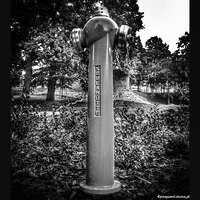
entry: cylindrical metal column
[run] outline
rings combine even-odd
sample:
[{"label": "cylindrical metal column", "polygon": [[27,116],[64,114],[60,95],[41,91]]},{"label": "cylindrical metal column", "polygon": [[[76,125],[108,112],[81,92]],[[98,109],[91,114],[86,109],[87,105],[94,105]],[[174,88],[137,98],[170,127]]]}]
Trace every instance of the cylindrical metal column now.
[{"label": "cylindrical metal column", "polygon": [[87,176],[86,181],[88,185],[100,185],[100,186],[113,184],[113,148],[114,150],[113,143],[113,95],[112,77],[111,54],[111,49],[109,45],[109,35],[105,34],[107,35],[92,45],[91,48],[90,55],[91,61],[89,69],[89,99],[88,97],[89,104],[88,109],[89,107],[88,119],[89,117],[88,126],[88,155]]},{"label": "cylindrical metal column", "polygon": [[101,194],[107,194],[116,192],[120,190],[120,182],[114,180],[114,138],[113,115],[113,80],[112,57],[112,51],[109,36],[110,38],[111,33],[107,33],[104,37],[92,44],[90,48],[90,60],[89,71],[88,116],[88,129],[87,152],[87,166],[86,183],[82,183],[81,186],[86,193]]},{"label": "cylindrical metal column", "polygon": [[129,32],[130,28],[124,24],[119,28],[115,21],[110,18],[106,7],[98,3],[94,16],[86,23],[83,29],[78,28],[72,29],[71,38],[76,50],[81,51],[87,48],[90,50],[89,75],[88,106],[88,125],[87,148],[87,166],[86,181],[81,182],[80,185],[84,192],[94,194],[108,194],[120,191],[121,185],[119,181],[114,180],[114,139],[113,106],[113,79],[112,56],[112,49],[117,46],[124,50],[127,50],[128,45],[127,41],[131,38]]}]

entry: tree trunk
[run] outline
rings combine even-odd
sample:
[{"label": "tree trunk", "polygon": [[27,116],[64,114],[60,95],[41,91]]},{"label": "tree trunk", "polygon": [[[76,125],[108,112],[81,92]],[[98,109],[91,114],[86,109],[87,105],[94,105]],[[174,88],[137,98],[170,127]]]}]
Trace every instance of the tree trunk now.
[{"label": "tree trunk", "polygon": [[32,59],[30,55],[29,55],[27,59],[26,67],[25,71],[26,71],[24,80],[23,93],[25,96],[26,97],[28,97],[30,94],[30,87],[32,72]]},{"label": "tree trunk", "polygon": [[167,104],[170,104],[170,96],[168,92],[167,99]]},{"label": "tree trunk", "polygon": [[164,85],[162,83],[161,88],[161,94],[164,94]]},{"label": "tree trunk", "polygon": [[53,78],[49,78],[47,88],[48,86],[47,98],[46,96],[46,101],[54,101],[55,99],[55,92],[56,80]]},{"label": "tree trunk", "polygon": [[137,91],[140,92],[140,82],[138,82],[137,85]]},{"label": "tree trunk", "polygon": [[170,104],[170,90],[169,83],[167,83],[167,104]]},{"label": "tree trunk", "polygon": [[54,101],[55,99],[55,94],[56,82],[56,78],[52,77],[55,75],[55,70],[56,66],[54,64],[50,64],[50,68],[48,82],[47,87],[48,89],[47,94],[46,101]]},{"label": "tree trunk", "polygon": [[152,94],[154,93],[154,84],[150,84],[151,95]]}]

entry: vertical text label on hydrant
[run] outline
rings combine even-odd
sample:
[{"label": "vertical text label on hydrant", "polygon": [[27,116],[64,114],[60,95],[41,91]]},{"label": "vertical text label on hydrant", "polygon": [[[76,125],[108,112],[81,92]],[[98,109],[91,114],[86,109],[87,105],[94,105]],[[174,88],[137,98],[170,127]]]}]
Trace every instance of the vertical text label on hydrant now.
[{"label": "vertical text label on hydrant", "polygon": [[101,115],[101,66],[99,65],[95,65],[94,71],[95,79],[94,84],[95,82],[95,88],[94,86],[95,92],[95,100],[94,105],[95,107],[94,112],[94,116],[96,117],[100,117]]}]

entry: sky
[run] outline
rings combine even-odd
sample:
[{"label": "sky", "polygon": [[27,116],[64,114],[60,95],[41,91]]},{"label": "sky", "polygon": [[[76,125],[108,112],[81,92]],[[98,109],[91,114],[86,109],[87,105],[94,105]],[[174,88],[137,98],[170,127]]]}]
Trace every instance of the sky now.
[{"label": "sky", "polygon": [[187,30],[188,33],[190,29],[189,25],[190,15],[189,9],[190,3],[189,5],[189,0],[138,0],[139,12],[144,12],[144,17],[142,18],[143,24],[145,28],[139,31],[137,34],[141,39],[143,45],[145,48],[145,42],[149,39],[154,36],[160,37],[163,41],[165,43],[170,46],[168,47],[172,54],[177,48],[178,37],[179,38],[184,35]]}]

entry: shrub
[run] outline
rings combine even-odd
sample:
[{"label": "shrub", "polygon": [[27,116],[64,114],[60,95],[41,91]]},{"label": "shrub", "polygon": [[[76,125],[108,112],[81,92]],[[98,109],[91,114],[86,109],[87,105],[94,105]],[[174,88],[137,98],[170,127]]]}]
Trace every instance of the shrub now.
[{"label": "shrub", "polygon": [[[52,105],[47,106],[49,111],[45,111],[42,106],[23,104],[15,104],[11,105],[11,161],[12,185],[21,184],[22,182],[27,185],[26,179],[22,180],[18,178],[26,176],[47,181],[53,190],[68,190],[79,182],[85,179],[86,157],[87,109],[74,110],[60,105],[56,106]],[[146,173],[146,176],[152,179],[156,179],[156,173],[163,163],[168,166],[167,157],[183,158],[189,151],[189,107],[181,107],[177,110],[162,111],[158,110],[156,106],[147,111],[139,108],[130,113],[128,105],[122,108],[115,108],[114,113],[115,147],[115,156],[116,174],[119,178],[128,177],[127,181],[135,181],[136,174],[142,174]],[[29,188],[34,189],[32,180]],[[131,184],[122,190],[131,188]],[[46,182],[41,186],[47,188]]]},{"label": "shrub", "polygon": [[174,156],[178,156],[182,152],[183,154],[183,148],[186,148],[188,143],[189,137],[189,120],[188,109],[184,108],[181,108],[176,111],[159,111],[156,106],[145,113],[140,107],[135,111],[129,115],[127,108],[116,109],[115,116],[115,130],[116,138],[115,136],[116,159],[116,165],[121,167],[123,166],[127,168],[131,167],[132,168],[141,169],[149,165],[154,164],[168,152],[174,153]]},{"label": "shrub", "polygon": [[[11,154],[12,176],[12,180],[16,182],[17,177],[22,176],[26,173],[31,177],[39,178],[43,177],[43,178],[47,177],[52,183],[58,187],[65,188],[72,182],[77,179],[76,175],[78,170],[82,170],[82,174],[85,170],[86,134],[86,118],[84,117],[86,113],[86,109],[82,109],[74,112],[70,109],[64,107],[60,107],[56,109],[52,109],[52,115],[49,116],[47,112],[41,112],[41,107],[32,108],[31,106],[27,107],[26,105],[20,106],[15,105],[11,109],[11,119],[12,123],[11,128],[12,137],[11,138]],[[68,182],[66,185],[66,179],[67,178]],[[80,179],[84,177],[79,176]]]}]

